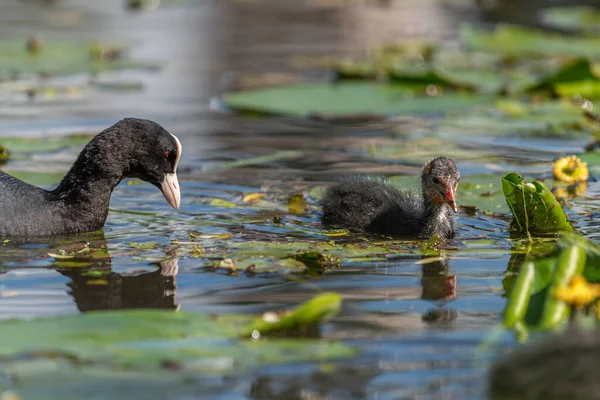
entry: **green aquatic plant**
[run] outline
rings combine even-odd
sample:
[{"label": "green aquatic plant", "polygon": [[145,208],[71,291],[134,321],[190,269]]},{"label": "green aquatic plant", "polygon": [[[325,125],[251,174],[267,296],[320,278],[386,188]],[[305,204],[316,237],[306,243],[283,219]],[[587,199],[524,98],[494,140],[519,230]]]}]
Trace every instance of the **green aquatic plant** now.
[{"label": "green aquatic plant", "polygon": [[401,86],[366,82],[352,82],[336,84],[308,84],[259,89],[229,94],[223,98],[223,104],[232,111],[258,113],[266,116],[289,115],[303,117],[311,117],[317,115],[345,115],[369,113],[383,116],[398,115],[424,114],[460,110],[492,102],[492,96],[468,93],[447,93],[431,96],[427,95],[424,91],[420,94]]},{"label": "green aquatic plant", "polygon": [[[285,333],[286,338],[301,335],[303,330],[333,316],[339,312],[342,302],[341,296],[334,293],[323,293],[285,313],[268,312],[259,317],[244,315],[226,315],[216,316],[197,313],[150,310],[93,312],[78,315],[42,318],[31,320],[8,320],[0,323],[0,334],[4,340],[0,344],[1,368],[14,379],[11,389],[24,398],[37,398],[46,390],[45,396],[78,399],[77,395],[57,396],[59,392],[76,393],[80,383],[71,379],[72,373],[108,377],[106,384],[136,384],[131,374],[138,374],[145,384],[167,378],[175,372],[184,379],[192,379],[200,373],[207,376],[233,376],[263,365],[345,357],[355,354],[352,348],[334,341],[299,340],[263,338],[267,333],[271,336]],[[172,391],[178,386],[172,383]],[[39,340],[42,331],[44,340]]]},{"label": "green aquatic plant", "polygon": [[598,270],[600,263],[600,246],[587,239],[571,233],[563,233],[551,255],[534,259],[527,259],[522,265],[508,296],[503,323],[505,327],[521,331],[529,329],[551,330],[559,327],[567,321],[572,312],[572,306],[574,302],[570,300],[572,296],[565,296],[565,288],[576,278],[582,276],[589,282],[596,282],[600,281]]},{"label": "green aquatic plant", "polygon": [[302,304],[292,311],[278,315],[273,313],[257,319],[250,327],[243,331],[242,336],[250,336],[254,338],[267,334],[281,333],[289,330],[306,329],[318,322],[329,319],[338,314],[341,309],[342,299],[341,295],[334,293],[323,293]]},{"label": "green aquatic plant", "polygon": [[529,184],[522,176],[516,173],[509,173],[502,178],[502,187],[506,201],[513,215],[513,219],[511,225],[510,230],[514,232],[525,234],[529,236],[534,235],[554,234],[558,232],[571,232],[574,230],[562,208],[550,190],[542,182],[535,180]]}]

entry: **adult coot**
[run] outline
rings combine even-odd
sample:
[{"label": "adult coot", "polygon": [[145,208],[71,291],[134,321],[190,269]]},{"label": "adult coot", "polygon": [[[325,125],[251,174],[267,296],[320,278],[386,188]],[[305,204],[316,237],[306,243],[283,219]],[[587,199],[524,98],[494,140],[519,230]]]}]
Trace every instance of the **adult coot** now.
[{"label": "adult coot", "polygon": [[599,361],[600,357],[600,330],[596,329],[589,331],[575,328],[571,328],[559,334],[553,334],[532,344],[517,348],[509,355],[496,361],[489,372],[489,398],[493,400],[595,400],[600,399]]},{"label": "adult coot", "polygon": [[0,237],[40,236],[76,233],[98,230],[104,225],[108,213],[110,197],[114,188],[123,178],[135,177],[151,183],[159,188],[170,205],[177,210],[180,203],[180,193],[176,170],[181,154],[181,145],[178,139],[152,120],[128,118],[122,120],[95,136],[85,147],[56,189],[49,191],[33,186],[0,171]]},{"label": "adult coot", "polygon": [[321,203],[323,210],[321,221],[326,226],[342,227],[357,231],[393,235],[403,237],[428,238],[434,234],[438,234],[444,238],[452,238],[455,234],[455,226],[453,213],[457,211],[455,197],[460,175],[455,163],[450,158],[440,157],[432,160],[424,166],[421,176],[422,196],[415,192],[397,189],[389,185],[371,180],[356,178],[345,179],[329,188]]}]

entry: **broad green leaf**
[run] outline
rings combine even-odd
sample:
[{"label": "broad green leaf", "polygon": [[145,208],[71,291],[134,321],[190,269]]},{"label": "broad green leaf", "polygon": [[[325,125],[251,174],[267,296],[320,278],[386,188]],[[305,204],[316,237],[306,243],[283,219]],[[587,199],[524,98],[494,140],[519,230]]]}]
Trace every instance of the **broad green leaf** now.
[{"label": "broad green leaf", "polygon": [[506,201],[513,215],[513,221],[511,225],[511,230],[522,233],[537,235],[560,232],[571,232],[573,229],[560,205],[557,201],[552,193],[542,182],[535,180],[531,183],[527,183],[522,176],[516,173],[509,173],[502,178],[502,187]]},{"label": "broad green leaf", "polygon": [[[565,138],[576,135],[580,138],[587,138],[593,133],[593,129],[585,124],[580,107],[567,100],[560,100],[533,102],[505,99],[497,99],[495,106],[458,116],[450,116],[441,121],[435,129],[439,136],[453,139],[479,137],[485,132],[485,136],[518,138],[545,137]],[[499,154],[496,150],[494,154]]]},{"label": "broad green leaf", "polygon": [[49,186],[57,184],[61,181],[65,174],[64,172],[53,172],[31,171],[26,171],[14,170],[10,168],[5,168],[4,171],[9,174],[30,184],[37,186]]},{"label": "broad green leaf", "polygon": [[498,24],[493,32],[487,32],[478,29],[468,24],[462,24],[460,31],[462,42],[470,49],[491,52],[499,52],[509,55],[544,55],[600,58],[600,38],[585,38],[568,36],[556,33],[550,33],[536,29],[520,27],[515,25],[503,24]]},{"label": "broad green leaf", "polygon": [[65,39],[53,37],[42,36],[37,39],[39,46],[35,52],[27,51],[27,39],[21,38],[4,39],[0,41],[0,52],[3,56],[0,60],[0,76],[8,76],[15,73],[19,74],[36,74],[41,73],[53,75],[62,75],[86,72],[100,72],[106,70],[129,68],[137,69],[142,68],[156,68],[154,64],[133,61],[121,56],[110,59],[100,59],[94,56],[94,51],[109,52],[123,54],[125,47],[121,45],[105,45],[74,39]]},{"label": "broad green leaf", "polygon": [[563,83],[557,83],[555,86],[555,90],[558,95],[565,97],[582,96],[580,97],[595,99],[600,98],[600,80],[596,79],[588,79],[582,81]]},{"label": "broad green leaf", "polygon": [[52,152],[61,149],[66,149],[79,150],[89,142],[94,135],[92,134],[77,134],[73,135],[52,136],[34,137],[0,137],[0,144],[5,148],[9,150],[14,157],[23,158],[23,155],[30,154]]},{"label": "broad green leaf", "polygon": [[[164,365],[175,365],[181,373],[196,373],[221,375],[239,373],[258,366],[275,363],[326,359],[351,355],[354,351],[343,345],[332,342],[304,340],[267,340],[255,341],[240,339],[259,327],[262,333],[273,333],[311,326],[336,314],[341,306],[341,297],[333,293],[320,295],[298,307],[276,324],[269,324],[265,329],[263,318],[230,315],[217,317],[195,313],[156,311],[124,311],[94,312],[72,316],[34,319],[30,321],[10,320],[0,323],[0,334],[3,338],[0,348],[3,370],[13,372],[16,379],[21,373],[25,376],[43,360],[64,359],[65,369],[71,366],[85,369],[105,371],[126,369],[132,372],[168,373]],[[20,371],[13,361],[21,359],[24,354],[35,355],[27,358],[29,369]],[[44,340],[39,340],[39,333],[43,332]],[[72,384],[64,376],[65,384]]]},{"label": "broad green leaf", "polygon": [[482,105],[491,101],[491,97],[482,95],[449,93],[436,96],[419,95],[410,90],[404,89],[395,85],[390,85],[359,82],[355,83],[327,84],[310,84],[261,89],[230,94],[224,97],[223,101],[226,106],[235,111],[247,111],[270,115],[289,115],[307,117],[318,115],[342,115],[362,113],[370,113],[382,115],[404,115],[437,113],[462,109]]},{"label": "broad green leaf", "polygon": [[323,293],[304,303],[288,314],[280,317],[274,316],[275,320],[270,321],[264,317],[258,320],[248,329],[241,336],[250,336],[255,337],[258,335],[264,335],[294,329],[305,329],[322,320],[331,318],[341,311],[342,296],[336,293]]},{"label": "broad green leaf", "polygon": [[599,9],[587,6],[578,6],[570,7],[566,6],[564,7],[554,7],[542,11],[540,16],[543,23],[549,26],[576,31],[600,32],[600,11]]},{"label": "broad green leaf", "polygon": [[600,94],[600,78],[593,73],[590,61],[586,57],[569,62],[556,72],[544,78],[539,82],[528,89],[531,92],[546,90],[565,96],[572,96],[577,94],[583,97],[598,97]]}]

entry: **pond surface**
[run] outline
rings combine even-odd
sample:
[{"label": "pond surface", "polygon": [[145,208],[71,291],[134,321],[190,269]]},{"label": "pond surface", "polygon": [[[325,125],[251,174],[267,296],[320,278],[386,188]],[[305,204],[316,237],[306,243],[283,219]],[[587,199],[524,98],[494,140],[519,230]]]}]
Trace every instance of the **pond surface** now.
[{"label": "pond surface", "polygon": [[[130,58],[160,64],[155,68],[101,73],[100,79],[111,84],[101,90],[87,90],[87,76],[76,73],[50,79],[61,86],[85,88],[80,95],[24,97],[21,92],[4,93],[0,109],[0,140],[18,137],[44,138],[96,133],[125,116],[152,118],[179,137],[184,148],[179,173],[182,190],[181,210],[173,211],[153,186],[125,181],[114,190],[109,218],[103,233],[31,243],[9,242],[0,246],[0,318],[31,318],[109,309],[154,308],[215,313],[255,314],[292,307],[323,291],[336,291],[344,296],[343,312],[310,335],[326,340],[339,341],[359,349],[356,356],[326,363],[296,363],[264,366],[242,375],[200,382],[211,398],[454,399],[481,398],[490,353],[480,350],[481,343],[499,323],[505,303],[503,279],[520,261],[510,251],[521,244],[508,234],[509,213],[500,194],[500,176],[514,170],[535,176],[550,175],[552,159],[569,152],[580,152],[591,139],[584,134],[565,136],[490,133],[474,123],[468,136],[455,133],[469,127],[451,124],[464,116],[456,111],[450,123],[433,114],[395,121],[393,126],[371,125],[354,126],[293,118],[248,118],[210,110],[212,100],[229,91],[274,83],[324,81],[329,74],[318,59],[361,54],[375,44],[411,38],[434,40],[454,47],[459,22],[531,21],[539,5],[514,13],[509,2],[481,8],[467,1],[396,1],[358,2],[343,6],[335,2],[214,2],[170,1],[151,12],[127,12],[120,0],[96,2],[74,1],[11,1],[0,6],[0,39],[25,38],[38,33],[42,39],[64,37],[130,44]],[[487,179],[462,192],[488,193],[492,213],[460,208],[458,238],[444,244],[440,257],[421,256],[420,243],[349,234],[338,236],[320,227],[318,201],[322,188],[342,175],[355,174],[383,175],[401,184],[407,176],[417,176],[423,161],[438,155],[454,157],[463,177],[486,174]],[[1,168],[50,187],[66,170],[84,144],[69,139],[63,144],[20,153]],[[339,267],[301,275],[279,265],[282,258],[313,246],[342,259]],[[568,213],[589,239],[600,236],[592,183],[587,197],[575,202]],[[77,263],[47,255],[81,240],[107,249],[103,256]],[[230,258],[238,267],[236,274],[218,265]],[[303,193],[300,209],[288,206],[288,199]],[[507,335],[498,344],[513,342]],[[253,263],[255,272],[244,272]]]}]

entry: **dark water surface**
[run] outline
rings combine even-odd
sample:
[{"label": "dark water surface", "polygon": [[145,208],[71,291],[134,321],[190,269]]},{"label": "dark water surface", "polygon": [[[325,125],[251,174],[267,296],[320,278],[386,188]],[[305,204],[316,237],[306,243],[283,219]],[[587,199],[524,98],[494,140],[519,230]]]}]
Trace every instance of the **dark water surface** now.
[{"label": "dark water surface", "polygon": [[[393,138],[384,130],[335,127],[324,124],[302,124],[297,121],[246,119],[210,111],[211,99],[273,72],[271,79],[319,81],[327,78],[325,67],[298,65],[303,56],[361,55],[370,45],[414,37],[443,41],[453,46],[459,21],[531,21],[537,6],[533,2],[515,12],[513,3],[498,1],[482,9],[466,1],[358,1],[342,7],[335,2],[249,1],[173,1],[153,12],[126,12],[121,1],[64,1],[7,1],[0,4],[0,37],[67,36],[131,43],[131,57],[161,62],[159,71],[113,72],[108,77],[141,81],[144,91],[100,91],[84,98],[56,102],[4,100],[0,105],[0,144],[2,137],[60,135],[76,132],[97,132],[125,116],[152,118],[180,137],[184,149],[179,174],[182,187],[181,210],[173,212],[154,186],[121,184],[114,192],[109,219],[103,234],[43,243],[9,243],[0,248],[0,318],[48,316],[92,310],[148,307],[217,313],[255,313],[297,305],[320,291],[331,290],[345,295],[344,312],[321,328],[320,337],[340,340],[361,350],[354,359],[337,361],[335,372],[326,372],[324,366],[308,363],[265,367],[246,376],[210,383],[212,398],[455,399],[480,398],[489,355],[478,350],[482,340],[499,321],[505,302],[502,281],[509,264],[511,247],[506,218],[460,212],[458,237],[439,260],[421,260],[414,252],[414,243],[404,243],[397,254],[343,258],[342,266],[317,277],[264,274],[235,276],[205,266],[226,256],[242,263],[277,259],[283,252],[264,243],[300,243],[332,240],[319,229],[317,203],[309,197],[309,212],[298,216],[287,212],[286,198],[322,186],[342,175],[352,173],[401,175],[418,173],[419,165],[397,165],[393,159],[373,160],[366,149],[373,144],[404,140],[418,121],[411,121]],[[584,141],[482,137],[468,144],[478,149],[497,146],[497,162],[487,161],[486,154],[458,163],[463,173],[502,171],[536,161],[547,161],[567,149],[580,149]],[[83,240],[108,247],[108,256],[92,266],[109,271],[101,281],[47,255],[55,247]],[[65,171],[79,150],[69,148],[10,162],[5,169]],[[232,167],[231,162],[286,152],[267,162]],[[264,201],[250,207],[242,201],[244,194],[265,193]],[[202,236],[194,239],[206,254],[195,256],[189,246],[190,231]],[[589,237],[597,237],[600,231],[592,221],[581,226]],[[366,239],[353,235],[333,240],[361,243]],[[528,148],[540,150],[532,161]],[[591,211],[582,204],[574,213]],[[283,223],[273,223],[273,216],[280,215]],[[223,241],[214,235],[233,234]]]}]

